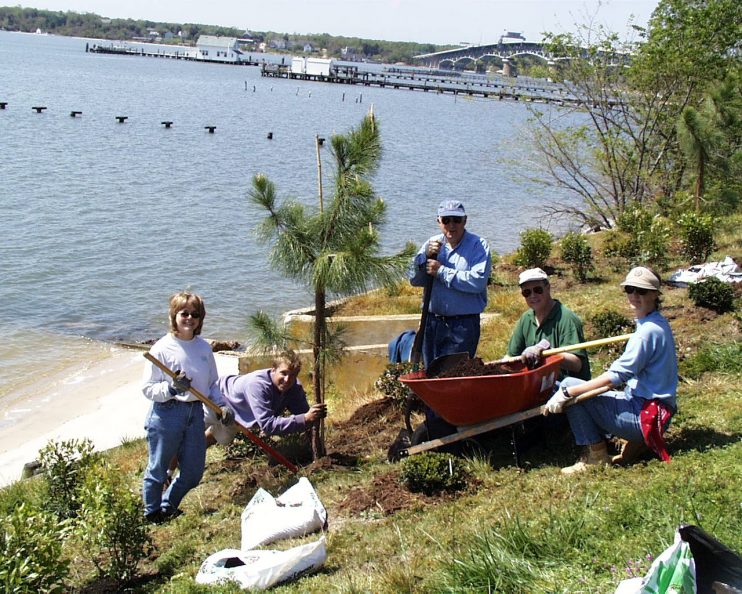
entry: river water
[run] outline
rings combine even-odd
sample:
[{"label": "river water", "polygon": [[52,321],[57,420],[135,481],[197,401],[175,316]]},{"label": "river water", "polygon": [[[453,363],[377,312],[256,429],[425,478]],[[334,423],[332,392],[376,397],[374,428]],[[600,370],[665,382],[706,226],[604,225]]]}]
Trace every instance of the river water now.
[{"label": "river water", "polygon": [[[267,266],[266,248],[256,243],[252,232],[261,215],[245,198],[254,173],[264,172],[276,183],[279,195],[315,205],[317,193],[315,134],[328,137],[357,125],[372,104],[381,127],[384,154],[374,185],[388,205],[388,221],[382,232],[387,250],[398,250],[408,239],[418,243],[436,231],[435,209],[441,198],[462,198],[469,214],[468,228],[488,238],[494,250],[502,254],[517,247],[521,230],[542,224],[543,204],[569,198],[528,181],[531,152],[524,133],[529,115],[524,104],[417,92],[261,78],[259,69],[151,58],[86,54],[84,39],[0,32],[0,100],[10,105],[0,112],[0,289],[5,340],[0,344],[0,404],[33,378],[106,354],[112,341],[135,341],[161,336],[166,330],[167,296],[185,287],[204,295],[208,310],[204,336],[245,341],[247,317],[260,308],[274,314],[312,303],[306,288],[281,278]],[[323,172],[331,172],[327,143],[323,149]],[[35,113],[32,106],[47,106],[45,113]],[[169,130],[160,124],[165,119],[175,122]],[[116,116],[129,116],[125,124],[116,123]],[[81,117],[69,117],[72,110],[82,111]],[[203,127],[217,126],[213,135]]]}]

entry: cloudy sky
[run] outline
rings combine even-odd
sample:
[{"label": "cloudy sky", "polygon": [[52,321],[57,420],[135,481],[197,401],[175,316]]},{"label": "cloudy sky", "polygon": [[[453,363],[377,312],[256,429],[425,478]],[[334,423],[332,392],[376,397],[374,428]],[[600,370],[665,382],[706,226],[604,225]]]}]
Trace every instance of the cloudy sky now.
[{"label": "cloudy sky", "polygon": [[426,42],[441,44],[466,42],[481,43],[496,41],[504,31],[522,32],[528,40],[538,41],[544,31],[557,32],[573,30],[575,23],[597,22],[620,34],[626,33],[628,21],[645,26],[659,0],[259,0],[47,0],[25,0],[20,6],[43,9],[95,13],[105,17],[142,19],[156,21],[220,25],[260,31],[273,31],[285,33],[325,33],[373,39]]}]

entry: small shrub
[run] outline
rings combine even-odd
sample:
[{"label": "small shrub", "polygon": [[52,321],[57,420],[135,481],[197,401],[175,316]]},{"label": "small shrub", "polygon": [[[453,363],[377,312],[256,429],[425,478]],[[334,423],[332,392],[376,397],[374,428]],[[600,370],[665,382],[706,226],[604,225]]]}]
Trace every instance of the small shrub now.
[{"label": "small shrub", "polygon": [[561,256],[564,261],[571,265],[574,276],[580,282],[585,282],[589,273],[594,269],[592,250],[588,242],[586,237],[582,234],[571,232],[561,239]]},{"label": "small shrub", "polygon": [[528,268],[537,267],[543,267],[551,254],[553,238],[550,233],[542,229],[527,229],[520,233],[520,246],[517,251],[515,260],[517,264]]},{"label": "small shrub", "polygon": [[604,243],[604,253],[609,257],[619,256],[624,259],[629,266],[645,265],[649,264],[659,269],[667,268],[668,256],[668,249],[671,235],[670,226],[667,220],[638,205],[634,205],[624,210],[616,222],[618,231],[611,240]]},{"label": "small shrub", "polygon": [[45,476],[47,489],[46,508],[54,513],[60,518],[72,518],[76,516],[80,507],[79,492],[88,470],[98,457],[94,452],[92,443],[89,439],[79,440],[74,439],[60,442],[50,441],[39,453],[39,460]]},{"label": "small shrub", "polygon": [[621,313],[614,310],[604,310],[593,315],[590,320],[596,338],[602,338],[620,335],[634,330],[634,325],[631,320]]},{"label": "small shrub", "polygon": [[681,253],[688,259],[691,264],[699,264],[707,261],[714,249],[715,245],[713,233],[714,225],[714,219],[709,215],[703,215],[693,212],[688,212],[679,217],[678,224],[680,228],[681,244]]},{"label": "small shrub", "polygon": [[8,594],[37,592],[52,593],[69,591],[63,585],[69,573],[69,561],[63,558],[62,553],[63,542],[67,527],[67,520],[59,521],[54,514],[41,510],[33,509],[28,503],[21,503],[7,516],[0,518],[2,525],[0,532],[0,590]]},{"label": "small shrub", "polygon": [[148,555],[151,545],[139,495],[131,491],[125,483],[123,475],[109,465],[101,462],[89,471],[81,491],[81,505],[78,533],[100,575],[113,579],[120,585],[128,582],[136,576],[138,562]]},{"label": "small shrub", "polygon": [[408,362],[403,363],[392,363],[387,365],[381,375],[374,383],[374,388],[380,393],[395,400],[398,404],[403,405],[410,393],[410,389],[398,380],[399,376],[408,373],[412,370],[412,364]]},{"label": "small shrub", "polygon": [[470,475],[461,459],[447,454],[432,452],[425,452],[404,460],[402,464],[401,479],[406,488],[412,492],[420,492],[429,495],[443,491],[457,491],[466,487]]},{"label": "small shrub", "polygon": [[719,313],[724,313],[733,309],[734,301],[734,290],[731,285],[724,282],[714,277],[710,277],[693,284],[689,285],[688,293],[690,298],[696,306],[708,308]]}]

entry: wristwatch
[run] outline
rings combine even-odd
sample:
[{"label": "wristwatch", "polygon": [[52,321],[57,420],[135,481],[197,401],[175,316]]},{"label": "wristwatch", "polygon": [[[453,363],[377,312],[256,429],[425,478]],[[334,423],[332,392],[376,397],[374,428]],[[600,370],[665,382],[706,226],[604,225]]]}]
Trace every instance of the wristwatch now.
[{"label": "wristwatch", "polygon": [[562,384],[560,387],[560,389],[562,393],[565,397],[569,399],[573,397],[568,393],[568,387]]}]

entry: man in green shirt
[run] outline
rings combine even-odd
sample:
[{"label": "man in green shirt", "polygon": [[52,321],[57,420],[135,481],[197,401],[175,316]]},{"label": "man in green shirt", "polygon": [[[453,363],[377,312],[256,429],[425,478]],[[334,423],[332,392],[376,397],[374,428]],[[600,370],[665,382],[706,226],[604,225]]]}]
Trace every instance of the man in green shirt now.
[{"label": "man in green shirt", "polygon": [[[585,342],[582,323],[577,315],[551,296],[548,276],[540,267],[524,271],[519,277],[519,286],[529,308],[521,317],[517,323],[508,345],[508,356],[520,356],[530,368],[540,363],[543,350]],[[582,349],[577,351],[562,353],[564,358],[561,367],[560,380],[567,375],[586,380],[591,378],[590,366],[586,350]]]}]

